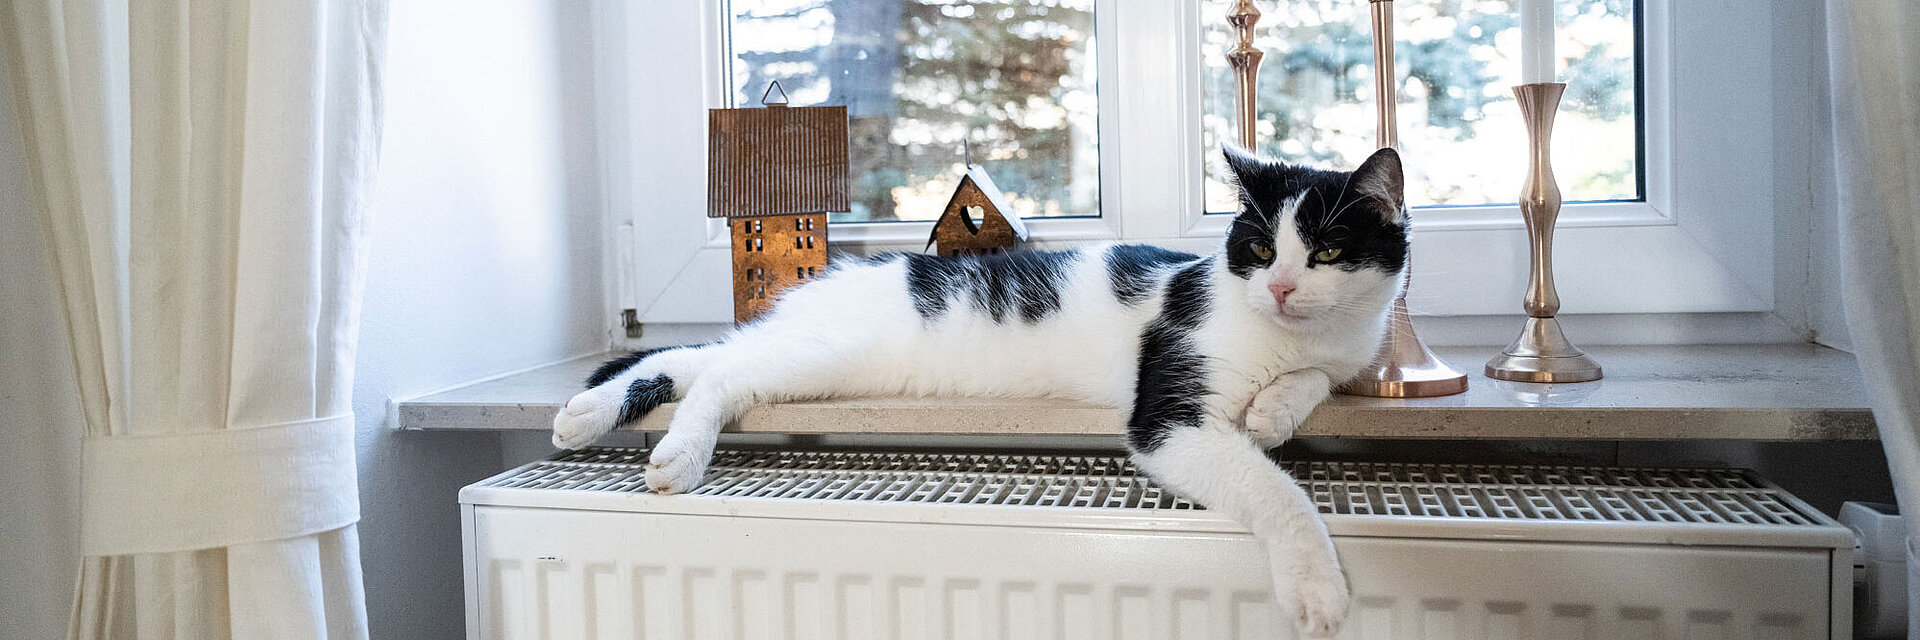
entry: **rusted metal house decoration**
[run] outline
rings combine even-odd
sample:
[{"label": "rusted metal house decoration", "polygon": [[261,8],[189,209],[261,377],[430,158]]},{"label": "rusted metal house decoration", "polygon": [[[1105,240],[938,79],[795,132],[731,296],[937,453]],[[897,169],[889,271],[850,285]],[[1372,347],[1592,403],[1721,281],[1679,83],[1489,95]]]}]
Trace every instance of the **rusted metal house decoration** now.
[{"label": "rusted metal house decoration", "polygon": [[709,218],[727,218],[731,240],[735,322],[745,324],[770,308],[782,290],[823,274],[827,266],[828,213],[848,210],[848,115],[845,106],[790,107],[783,103],[764,103],[762,108],[712,109],[709,122]]},{"label": "rusted metal house decoration", "polygon": [[1029,234],[1020,218],[1008,205],[1005,198],[981,166],[969,165],[958,186],[935,224],[928,243],[937,255],[946,256],[979,255],[1006,252],[1028,238]]}]

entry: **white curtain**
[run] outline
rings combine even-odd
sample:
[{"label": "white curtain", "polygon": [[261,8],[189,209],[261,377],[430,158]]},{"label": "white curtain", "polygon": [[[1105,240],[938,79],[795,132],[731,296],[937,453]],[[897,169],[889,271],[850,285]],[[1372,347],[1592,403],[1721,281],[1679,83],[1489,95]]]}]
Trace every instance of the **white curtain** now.
[{"label": "white curtain", "polygon": [[356,530],[358,507],[349,394],[364,260],[366,207],[377,150],[386,9],[383,1],[10,0],[0,26],[44,230],[60,286],[86,418],[82,463],[82,560],[69,635],[80,639],[363,638],[367,636]]},{"label": "white curtain", "polygon": [[[1827,7],[1838,184],[1843,290],[1850,335],[1869,390],[1902,512],[1910,534],[1920,532],[1920,211],[1920,76],[1920,6],[1910,0],[1832,0]],[[1920,637],[1920,562],[1910,535],[1907,555],[1909,637]]]}]

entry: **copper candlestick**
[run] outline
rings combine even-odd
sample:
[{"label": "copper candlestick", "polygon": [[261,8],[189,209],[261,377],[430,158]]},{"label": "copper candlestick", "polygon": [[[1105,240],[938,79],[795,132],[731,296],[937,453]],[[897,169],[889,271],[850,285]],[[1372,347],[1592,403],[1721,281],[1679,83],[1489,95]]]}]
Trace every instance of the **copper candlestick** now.
[{"label": "copper candlestick", "polygon": [[1552,238],[1562,199],[1550,162],[1550,139],[1557,108],[1566,85],[1558,82],[1522,84],[1513,88],[1529,137],[1529,171],[1518,202],[1530,240],[1530,265],[1524,307],[1528,317],[1519,337],[1485,365],[1485,374],[1494,379],[1525,382],[1552,383],[1593,381],[1602,378],[1602,368],[1596,361],[1579,350],[1565,337],[1555,317],[1560,306],[1552,275]]},{"label": "copper candlestick", "polygon": [[[1464,392],[1469,384],[1466,375],[1453,369],[1427,348],[1415,332],[1407,309],[1404,288],[1392,307],[1388,331],[1373,364],[1335,390],[1340,394],[1382,397],[1425,397],[1451,395]],[[1397,103],[1393,43],[1392,0],[1370,0],[1379,142],[1380,147],[1397,147]],[[1405,284],[1410,285],[1411,267],[1409,260]]]}]

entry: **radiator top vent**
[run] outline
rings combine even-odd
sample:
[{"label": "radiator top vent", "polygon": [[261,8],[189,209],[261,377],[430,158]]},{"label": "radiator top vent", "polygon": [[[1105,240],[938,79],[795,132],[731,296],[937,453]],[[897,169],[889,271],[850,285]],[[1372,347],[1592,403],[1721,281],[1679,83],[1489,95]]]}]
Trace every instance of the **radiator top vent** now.
[{"label": "radiator top vent", "polygon": [[[1291,461],[1283,463],[1313,498],[1322,513],[1525,520],[1780,525],[1818,525],[1822,522],[1782,491],[1745,470]],[[1153,484],[1123,456],[722,450],[716,453],[703,486],[688,495],[745,498],[1190,511],[1201,507]],[[635,493],[649,493],[643,479],[647,450],[635,448],[587,448],[530,464],[477,485],[502,488]]]}]

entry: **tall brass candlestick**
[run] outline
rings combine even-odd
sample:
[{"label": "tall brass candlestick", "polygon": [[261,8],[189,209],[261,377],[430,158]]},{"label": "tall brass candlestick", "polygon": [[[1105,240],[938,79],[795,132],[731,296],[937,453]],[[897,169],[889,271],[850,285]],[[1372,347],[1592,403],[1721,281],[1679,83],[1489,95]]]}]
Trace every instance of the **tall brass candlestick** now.
[{"label": "tall brass candlestick", "polygon": [[[1453,369],[1427,348],[1415,332],[1407,309],[1404,290],[1394,303],[1387,333],[1373,364],[1336,390],[1341,394],[1381,397],[1425,397],[1451,395],[1464,392],[1469,384],[1466,375]],[[1374,46],[1376,99],[1378,111],[1378,134],[1380,147],[1397,147],[1397,82],[1394,64],[1394,50],[1392,0],[1370,0],[1371,18]],[[1410,284],[1412,268],[1409,264],[1406,284]]]},{"label": "tall brass candlestick", "polygon": [[1557,108],[1566,85],[1557,83],[1526,83],[1512,88],[1527,127],[1529,140],[1529,172],[1518,202],[1530,240],[1530,264],[1524,308],[1528,315],[1520,337],[1487,363],[1484,371],[1490,378],[1524,382],[1552,383],[1593,381],[1602,378],[1602,368],[1596,361],[1579,350],[1565,337],[1555,317],[1560,306],[1552,274],[1552,243],[1555,224],[1562,200],[1551,166],[1550,139]]},{"label": "tall brass candlestick", "polygon": [[1258,70],[1265,53],[1253,45],[1255,26],[1261,18],[1261,14],[1251,0],[1238,0],[1226,18],[1238,35],[1238,45],[1226,55],[1235,74],[1237,95],[1236,108],[1241,147],[1250,151],[1256,151],[1256,111]]}]

